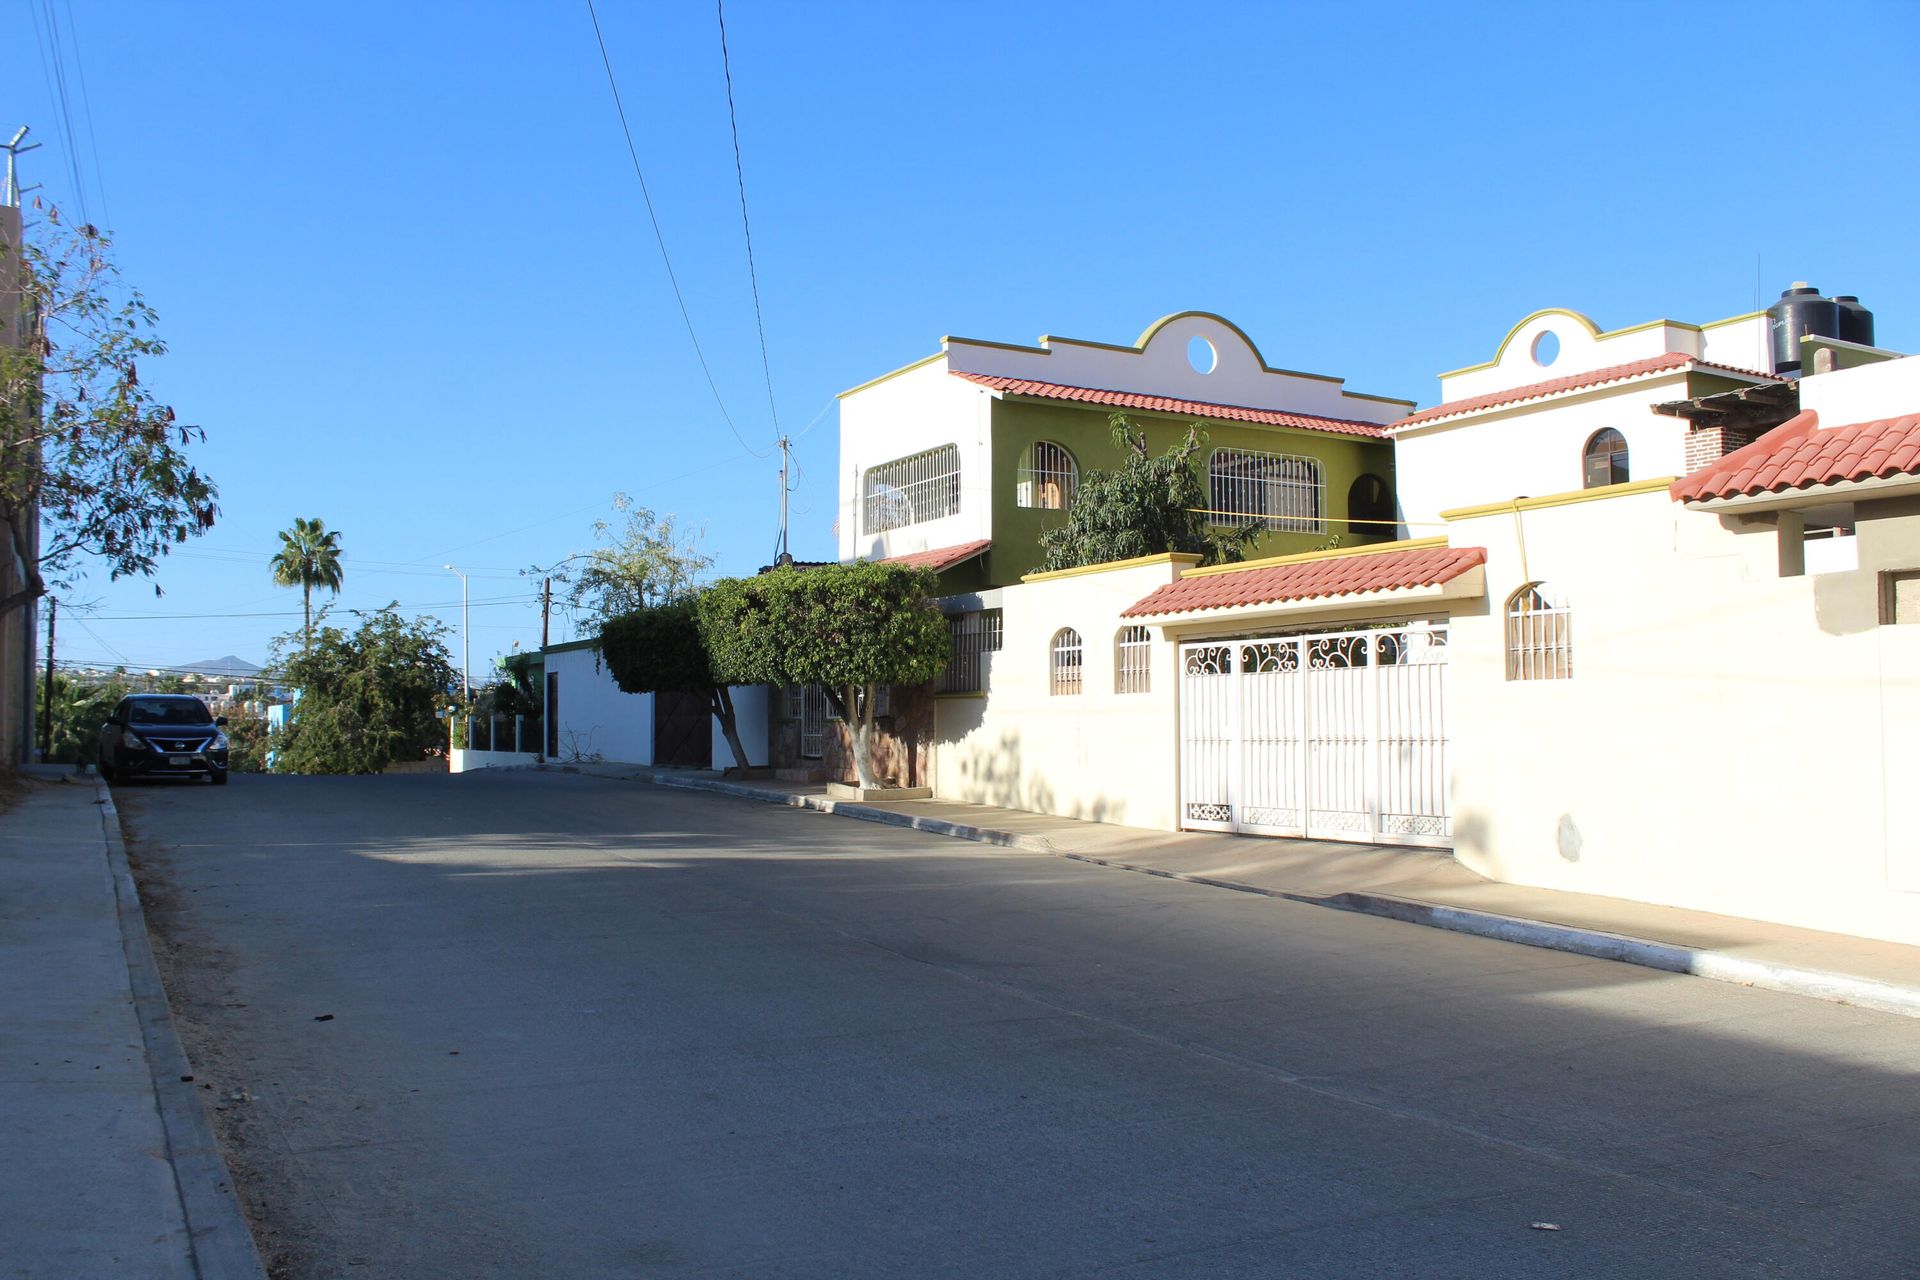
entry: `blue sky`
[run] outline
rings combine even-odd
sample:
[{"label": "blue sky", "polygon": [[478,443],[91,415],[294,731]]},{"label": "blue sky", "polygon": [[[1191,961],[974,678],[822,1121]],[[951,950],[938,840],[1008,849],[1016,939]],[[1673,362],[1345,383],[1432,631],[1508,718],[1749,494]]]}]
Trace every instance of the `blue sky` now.
[{"label": "blue sky", "polygon": [[[1920,10],[1895,4],[1639,6],[823,4],[731,0],[727,27],[779,424],[799,438],[792,548],[802,559],[832,556],[837,450],[833,393],[934,351],[943,333],[1025,342],[1046,333],[1128,343],[1162,313],[1215,310],[1244,327],[1274,364],[1347,377],[1351,389],[1433,402],[1436,372],[1487,358],[1511,323],[1540,306],[1572,306],[1609,328],[1664,316],[1698,322],[1752,309],[1758,258],[1765,298],[1801,277],[1874,308],[1883,345],[1920,351],[1914,58]],[[158,309],[173,352],[145,376],[208,440],[197,456],[223,489],[219,526],[163,563],[158,583],[90,581],[73,594],[94,616],[62,617],[62,654],[146,666],[234,653],[255,661],[298,620],[299,595],[270,585],[265,562],[294,516],[318,516],[344,535],[347,609],[386,603],[460,622],[453,561],[472,576],[474,665],[539,639],[532,585],[514,571],[585,549],[615,490],[700,527],[723,572],[753,572],[773,550],[777,458],[750,456],[719,416],[676,309],[621,137],[585,4],[234,5],[17,0],[0,125],[35,127],[26,173],[47,198],[115,230],[122,269]],[[749,294],[713,5],[600,1],[600,16],[652,195],[698,334],[740,435],[762,453],[774,440]],[[46,42],[49,11],[59,22],[76,147],[68,150]]]}]

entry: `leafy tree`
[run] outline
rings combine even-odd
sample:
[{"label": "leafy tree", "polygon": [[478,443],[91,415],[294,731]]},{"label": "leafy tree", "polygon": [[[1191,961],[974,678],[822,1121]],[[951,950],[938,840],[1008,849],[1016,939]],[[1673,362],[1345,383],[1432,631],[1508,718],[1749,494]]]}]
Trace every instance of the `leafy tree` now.
[{"label": "leafy tree", "polygon": [[270,747],[268,740],[268,724],[265,717],[234,711],[225,730],[229,743],[229,768],[231,772],[246,773],[266,773],[266,754]]},{"label": "leafy tree", "polygon": [[310,644],[312,621],[311,596],[314,588],[318,587],[338,594],[343,582],[338,531],[326,531],[323,520],[296,518],[292,529],[281,531],[282,547],[270,562],[273,581],[280,586],[299,586],[303,592],[303,633]]},{"label": "leafy tree", "polygon": [[20,549],[39,543],[39,559],[23,554],[24,578],[18,588],[0,596],[0,614],[8,613],[73,580],[83,556],[100,557],[111,578],[151,574],[170,547],[209,530],[218,514],[216,486],[190,463],[185,448],[205,438],[201,428],[179,423],[172,408],[156,400],[140,378],[140,362],[165,354],[166,344],[154,334],[158,316],[137,291],[122,291],[108,238],[90,224],[71,229],[50,209],[36,238],[15,244],[0,238],[0,302],[11,314],[0,322],[0,336],[17,313],[21,326],[17,345],[0,340],[0,512]]},{"label": "leafy tree", "polygon": [[561,579],[568,583],[568,605],[575,616],[599,622],[630,612],[692,597],[702,576],[712,567],[715,558],[699,550],[700,532],[681,529],[672,513],[661,517],[649,508],[635,506],[626,494],[615,494],[614,511],[625,519],[618,528],[610,521],[595,522],[594,535],[603,544],[590,553],[584,565]]},{"label": "leafy tree", "polygon": [[[56,674],[52,683],[52,735],[47,761],[67,763],[96,759],[99,731],[112,709],[129,690],[123,682],[91,683]],[[47,704],[46,681],[35,680],[37,704],[35,730],[38,735]]]},{"label": "leafy tree", "polygon": [[740,741],[735,710],[727,684],[717,678],[701,630],[696,600],[687,599],[633,611],[605,620],[600,631],[600,652],[620,689],[630,693],[683,692],[705,695],[737,763],[744,769],[750,759]]},{"label": "leafy tree", "polygon": [[699,622],[716,683],[819,684],[852,732],[855,770],[862,787],[875,786],[869,753],[876,690],[883,685],[915,685],[935,679],[950,657],[949,626],[931,599],[937,578],[928,570],[865,562],[804,568],[782,567],[752,578],[721,579],[698,598]]},{"label": "leafy tree", "polygon": [[1224,530],[1210,525],[1204,511],[1209,505],[1207,491],[1194,460],[1206,440],[1196,427],[1189,427],[1185,438],[1158,457],[1151,456],[1144,433],[1136,432],[1123,414],[1111,416],[1113,440],[1126,454],[1122,467],[1113,471],[1091,470],[1082,476],[1065,524],[1042,532],[1043,570],[1069,569],[1168,552],[1199,553],[1207,564],[1242,560],[1259,532],[1253,524]]},{"label": "leafy tree", "polygon": [[[419,760],[440,743],[444,732],[436,713],[448,705],[457,676],[444,637],[449,630],[435,618],[403,619],[392,604],[365,617],[352,633],[322,623],[298,652],[280,662],[284,680],[301,692],[288,729],[276,743],[275,772],[309,774],[378,773],[391,762]],[[278,661],[295,637],[288,635],[276,640],[275,655]]]}]

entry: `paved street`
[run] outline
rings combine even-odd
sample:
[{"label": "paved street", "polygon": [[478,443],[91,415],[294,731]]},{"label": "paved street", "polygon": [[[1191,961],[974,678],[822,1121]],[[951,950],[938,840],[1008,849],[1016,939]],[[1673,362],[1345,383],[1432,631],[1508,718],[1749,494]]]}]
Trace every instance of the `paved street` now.
[{"label": "paved street", "polygon": [[1920,1022],[1169,880],[719,797],[557,773],[362,778],[236,777],[229,788],[144,786],[119,791],[190,1050],[220,1099],[249,1207],[265,1221],[273,1265],[292,1276],[1029,1277],[1912,1277],[1920,1266]]}]

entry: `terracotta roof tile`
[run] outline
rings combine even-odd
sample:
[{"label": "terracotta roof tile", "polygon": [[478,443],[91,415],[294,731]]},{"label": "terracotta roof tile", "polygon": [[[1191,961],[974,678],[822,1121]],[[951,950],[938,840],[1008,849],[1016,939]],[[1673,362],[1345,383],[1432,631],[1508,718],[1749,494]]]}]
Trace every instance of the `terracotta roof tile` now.
[{"label": "terracotta roof tile", "polygon": [[909,567],[926,568],[938,572],[963,562],[987,551],[991,545],[991,540],[982,539],[952,546],[882,558],[880,563],[904,565]]},{"label": "terracotta roof tile", "polygon": [[1443,584],[1486,562],[1485,548],[1443,546],[1353,554],[1335,554],[1316,559],[1261,566],[1257,563],[1238,571],[1191,575],[1161,587],[1127,609],[1122,616],[1144,616],[1183,613]]},{"label": "terracotta roof tile", "polygon": [[1775,375],[1700,360],[1685,353],[1668,353],[1663,355],[1444,403],[1416,413],[1392,424],[1393,429],[1418,425],[1441,419],[1625,380],[1692,367],[1778,381]]},{"label": "terracotta roof tile", "polygon": [[1382,424],[1282,411],[1238,406],[1060,384],[953,370],[952,375],[991,389],[1012,394],[1064,400],[1227,421],[1236,421],[1368,437],[1385,437],[1386,429]]},{"label": "terracotta roof tile", "polygon": [[1693,502],[1796,490],[1818,485],[1920,473],[1920,413],[1822,429],[1816,413],[1808,409],[1752,443],[1673,483],[1670,491],[1675,500]]}]

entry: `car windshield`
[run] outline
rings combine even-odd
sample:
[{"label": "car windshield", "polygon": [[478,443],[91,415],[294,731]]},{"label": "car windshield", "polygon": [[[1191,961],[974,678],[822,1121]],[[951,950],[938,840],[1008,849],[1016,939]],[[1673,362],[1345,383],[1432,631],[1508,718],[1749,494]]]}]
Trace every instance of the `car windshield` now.
[{"label": "car windshield", "polygon": [[212,717],[206,706],[197,699],[187,698],[137,698],[129,701],[127,715],[131,723],[191,726],[205,726],[212,723]]}]

